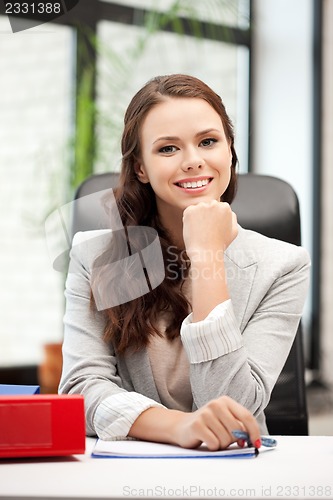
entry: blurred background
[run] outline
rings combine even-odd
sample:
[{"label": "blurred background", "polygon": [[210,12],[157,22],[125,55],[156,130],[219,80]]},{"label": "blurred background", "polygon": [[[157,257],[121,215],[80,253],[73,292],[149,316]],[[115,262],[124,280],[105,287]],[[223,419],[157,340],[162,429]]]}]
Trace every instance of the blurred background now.
[{"label": "blurred background", "polygon": [[52,382],[58,375],[64,301],[64,275],[54,270],[48,252],[44,228],[46,218],[58,207],[72,200],[76,188],[89,174],[120,170],[120,139],[123,115],[131,97],[148,79],[158,74],[181,72],[200,77],[220,94],[234,123],[240,173],[253,172],[276,176],[290,182],[299,197],[302,225],[302,243],[312,257],[311,287],[304,312],[304,348],[311,434],[333,434],[333,199],[333,0],[162,0],[78,0],[66,14],[40,26],[28,19],[17,20],[15,33],[4,11],[0,16],[0,201],[0,384],[10,380],[29,383],[44,376],[45,391],[51,390]]}]

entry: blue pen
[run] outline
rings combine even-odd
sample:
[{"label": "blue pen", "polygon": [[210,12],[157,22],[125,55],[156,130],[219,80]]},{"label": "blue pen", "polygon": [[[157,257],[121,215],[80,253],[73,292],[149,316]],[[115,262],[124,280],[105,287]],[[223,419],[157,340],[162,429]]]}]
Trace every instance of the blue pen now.
[{"label": "blue pen", "polygon": [[[233,436],[238,439],[243,439],[247,441],[248,445],[249,446],[253,446],[250,440],[249,439],[249,434],[246,432],[238,430],[234,430],[236,431],[232,431]],[[269,437],[261,436],[261,442],[263,446],[268,447],[273,447],[277,446],[277,441],[274,439]]]}]

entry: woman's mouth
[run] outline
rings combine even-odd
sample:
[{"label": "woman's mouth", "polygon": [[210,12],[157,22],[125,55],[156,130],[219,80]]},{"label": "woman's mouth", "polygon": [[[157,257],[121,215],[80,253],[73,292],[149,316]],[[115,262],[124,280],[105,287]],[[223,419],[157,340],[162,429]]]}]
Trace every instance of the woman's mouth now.
[{"label": "woman's mouth", "polygon": [[185,189],[189,189],[189,190],[193,189],[193,190],[204,187],[211,182],[212,178],[207,178],[203,179],[200,179],[196,181],[192,180],[191,181],[177,182],[176,185],[181,188]]}]

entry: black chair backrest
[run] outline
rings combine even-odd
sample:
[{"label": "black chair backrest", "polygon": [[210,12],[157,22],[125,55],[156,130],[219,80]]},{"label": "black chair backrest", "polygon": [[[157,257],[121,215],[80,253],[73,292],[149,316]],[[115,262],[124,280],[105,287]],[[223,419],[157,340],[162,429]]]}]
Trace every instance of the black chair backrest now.
[{"label": "black chair backrest", "polygon": [[[72,225],[72,235],[79,231],[85,231],[89,230],[110,228],[110,224],[108,219],[108,215],[103,207],[102,198],[104,194],[102,191],[115,188],[118,182],[119,173],[106,173],[93,175],[84,180],[78,188],[75,194],[75,203],[73,204]],[[83,203],[80,201],[84,199]]]},{"label": "black chair backrest", "polygon": [[[256,231],[269,237],[279,239],[297,245],[301,245],[301,235],[299,205],[297,195],[293,189],[287,182],[271,176],[252,174],[241,174],[238,179],[238,189],[232,207],[237,215],[238,222],[242,227]],[[265,411],[268,429],[271,434],[298,435],[308,435],[308,420],[305,381],[305,369],[302,332],[302,325],[300,324],[292,347],[284,367],[279,377],[272,393],[270,402]]]},{"label": "black chair backrest", "polygon": [[[298,199],[294,190],[287,182],[271,176],[252,174],[239,174],[238,179],[238,187],[236,197],[232,204],[233,209],[237,215],[238,222],[242,227],[256,231],[267,236],[298,245],[301,243],[300,219]],[[272,393],[270,402],[265,411],[269,433],[279,435],[308,435],[308,420],[304,372],[304,360],[302,330],[300,325],[287,360]],[[108,228],[108,223],[105,212],[95,196],[87,204],[74,204],[73,223],[73,233],[86,230]],[[91,176],[82,183],[78,189],[75,196],[77,200],[88,195],[107,189],[116,187],[119,177],[119,173],[105,173]]]}]

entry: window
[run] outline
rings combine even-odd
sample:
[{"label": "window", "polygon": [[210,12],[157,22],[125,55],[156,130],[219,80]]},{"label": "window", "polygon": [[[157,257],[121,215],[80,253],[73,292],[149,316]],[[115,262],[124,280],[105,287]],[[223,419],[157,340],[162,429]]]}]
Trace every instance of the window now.
[{"label": "window", "polygon": [[[247,171],[247,142],[248,134],[247,121],[248,99],[248,48],[214,40],[203,39],[161,31],[150,36],[141,52],[139,51],[140,41],[144,39],[143,28],[106,21],[98,23],[98,37],[100,48],[97,66],[97,103],[100,112],[98,122],[98,136],[100,140],[100,153],[95,170],[99,172],[107,170],[118,170],[120,163],[120,137],[122,129],[123,115],[131,97],[146,81],[158,74],[179,73],[188,73],[203,79],[222,97],[236,130],[236,146],[240,161],[240,171]],[[120,59],[122,64],[117,63]]]},{"label": "window", "polygon": [[[90,0],[90,2],[79,2],[67,19],[65,15],[51,23],[12,34],[6,17],[0,15],[0,108],[1,112],[0,131],[0,204],[0,230],[2,235],[0,269],[1,280],[0,355],[0,366],[31,364],[38,364],[41,358],[43,343],[62,341],[63,292],[64,276],[53,269],[47,252],[43,224],[48,212],[64,202],[70,175],[67,170],[76,112],[74,94],[79,88],[82,67],[85,67],[85,53],[80,51],[80,37],[91,39],[97,35],[97,49],[92,45],[91,58],[95,75],[96,88],[98,153],[91,169],[97,172],[119,169],[119,142],[123,113],[132,94],[149,78],[159,73],[181,72],[194,74],[208,83],[222,96],[236,129],[236,145],[242,172],[247,170],[249,67],[249,0],[182,0],[178,14],[160,30],[150,33],[145,23],[152,11],[170,9],[176,2],[172,0],[133,0],[113,2]],[[190,19],[197,16],[196,28],[200,27],[201,37],[195,35]],[[77,32],[72,22],[90,29]]]},{"label": "window", "polygon": [[72,110],[71,103],[74,32],[69,27],[50,24],[28,33],[5,34],[8,24],[7,18],[0,16],[1,43],[0,56],[0,108],[1,112],[0,129],[0,170],[1,174],[0,191],[0,214],[1,247],[0,272],[1,277],[0,356],[0,365],[25,364],[36,362],[40,357],[42,344],[47,341],[58,341],[62,338],[63,277],[52,269],[46,247],[43,229],[43,220],[49,210],[58,203],[63,189],[64,173],[64,155],[70,132]]}]

